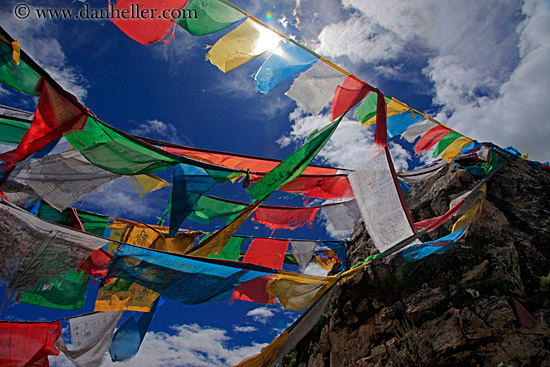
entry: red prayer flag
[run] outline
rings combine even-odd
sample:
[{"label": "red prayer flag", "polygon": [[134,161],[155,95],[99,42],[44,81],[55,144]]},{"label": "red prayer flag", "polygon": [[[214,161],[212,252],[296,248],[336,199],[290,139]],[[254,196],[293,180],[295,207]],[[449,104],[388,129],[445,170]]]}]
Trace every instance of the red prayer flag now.
[{"label": "red prayer flag", "polygon": [[318,176],[312,176],[302,175],[285,184],[279,188],[280,191],[297,193],[295,192],[299,192],[307,196],[328,200],[350,198],[354,196],[351,186],[346,175]]},{"label": "red prayer flag", "polygon": [[113,256],[104,250],[103,249],[99,249],[90,254],[90,256],[80,265],[79,270],[84,271],[87,275],[99,277],[104,277],[108,272],[108,265],[110,265]]},{"label": "red prayer flag", "polygon": [[170,33],[170,29],[174,24],[174,20],[182,15],[188,0],[118,0],[113,10],[112,18],[112,22],[131,38],[140,43],[147,45],[161,40]]},{"label": "red prayer flag", "polygon": [[370,92],[374,90],[370,85],[360,80],[355,75],[349,75],[345,80],[342,86],[338,86],[334,95],[332,105],[331,121],[333,121],[338,117],[339,117],[358,103]]},{"label": "red prayer flag", "polygon": [[292,230],[302,226],[307,225],[311,228],[319,207],[292,208],[290,207],[272,207],[260,206],[255,212],[255,216],[251,219],[265,225],[274,231],[278,229],[288,229]]},{"label": "red prayer flag", "polygon": [[460,207],[464,204],[465,200],[463,199],[457,203],[454,207],[449,210],[444,214],[440,216],[428,219],[418,222],[414,223],[414,231],[416,232],[420,230],[425,228],[429,228],[428,232],[430,232],[437,228],[444,223],[456,213]]},{"label": "red prayer flag", "polygon": [[415,148],[415,152],[418,153],[424,150],[428,150],[451,131],[451,130],[443,126],[439,125],[426,132],[418,142]]},{"label": "red prayer flag", "polygon": [[261,303],[268,304],[275,304],[275,297],[270,297],[268,290],[268,281],[274,276],[270,275],[269,276],[265,276],[251,280],[236,287],[233,294],[232,301],[237,300],[235,299],[251,302]]},{"label": "red prayer flag", "polygon": [[35,114],[29,130],[25,134],[15,150],[4,154],[13,154],[13,157],[6,166],[4,170],[8,170],[16,163],[27,158],[34,153],[38,151],[63,134],[72,130],[82,130],[85,126],[88,113],[88,110],[75,99],[71,101],[64,94],[59,92],[47,82],[44,78],[40,78],[35,90],[40,90],[41,94]]},{"label": "red prayer flag", "polygon": [[59,355],[59,350],[54,346],[61,333],[61,326],[59,321],[50,323],[40,322],[27,323],[9,322],[0,322],[0,366],[7,367],[31,366],[36,367],[49,367],[48,355]]},{"label": "red prayer flag", "polygon": [[516,310],[517,318],[521,326],[525,326],[529,329],[531,329],[535,328],[538,324],[537,320],[520,304],[515,298],[512,298],[515,309]]},{"label": "red prayer flag", "polygon": [[387,106],[384,94],[377,90],[377,101],[376,120],[376,124],[374,144],[376,146],[383,148],[387,146]]},{"label": "red prayer flag", "polygon": [[[288,241],[269,239],[254,239],[250,245],[244,257],[243,262],[269,267],[277,269],[281,269],[282,267],[286,251],[288,247]],[[262,303],[274,303],[274,298],[270,297],[267,289],[267,285],[271,276],[264,276],[244,283],[235,288],[233,295],[233,299],[245,300],[246,301]]]}]

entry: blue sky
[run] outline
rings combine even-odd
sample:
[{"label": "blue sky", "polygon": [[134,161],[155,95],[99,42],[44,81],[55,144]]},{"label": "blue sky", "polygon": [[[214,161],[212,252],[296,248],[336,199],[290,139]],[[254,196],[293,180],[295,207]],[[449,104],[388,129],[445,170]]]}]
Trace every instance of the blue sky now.
[{"label": "blue sky", "polygon": [[[545,161],[549,160],[550,116],[550,2],[533,0],[453,1],[429,0],[422,1],[310,0],[287,1],[245,0],[233,2],[264,21],[268,12],[272,13],[271,25],[291,36],[388,94],[432,116],[469,137],[505,146],[512,145],[522,152],[529,151],[532,159]],[[327,124],[329,111],[313,117],[285,95],[292,81],[287,81],[265,96],[255,92],[251,76],[260,67],[265,55],[225,75],[205,59],[206,48],[234,27],[208,36],[192,37],[179,27],[171,43],[145,46],[135,42],[108,21],[16,19],[12,9],[18,2],[6,1],[0,8],[1,24],[42,67],[104,121],[130,133],[197,147],[283,159],[298,147],[312,130]],[[237,301],[232,305],[222,302],[190,307],[167,301],[157,312],[141,352],[129,365],[160,364],[170,366],[231,365],[256,352],[298,316],[281,308]],[[165,189],[139,199],[127,181],[119,180],[102,192],[96,193],[79,203],[79,207],[105,214],[152,223],[165,209],[169,190]],[[316,163],[353,169],[369,157],[374,131],[361,127],[349,114],[317,159]],[[14,305],[4,311],[2,318],[34,320],[41,318],[54,319],[83,312],[66,313],[25,305]],[[0,103],[33,111],[37,101],[0,85]],[[411,169],[418,163],[401,139],[390,144],[397,169]],[[321,219],[314,228],[275,232],[276,237],[329,239]],[[75,1],[26,1],[30,6],[82,8],[82,3]],[[224,186],[213,194],[244,201],[248,198],[239,186]],[[270,231],[249,220],[237,233],[245,235],[269,236]],[[267,202],[274,205],[299,205],[300,199],[277,193]],[[107,7],[107,1],[89,0],[90,7]],[[216,226],[206,227],[186,221],[183,226],[211,230]],[[169,346],[176,346],[180,351],[172,357]],[[89,298],[84,313],[89,311],[93,302]],[[170,180],[170,171],[159,175]],[[59,357],[53,365],[65,365]]]}]

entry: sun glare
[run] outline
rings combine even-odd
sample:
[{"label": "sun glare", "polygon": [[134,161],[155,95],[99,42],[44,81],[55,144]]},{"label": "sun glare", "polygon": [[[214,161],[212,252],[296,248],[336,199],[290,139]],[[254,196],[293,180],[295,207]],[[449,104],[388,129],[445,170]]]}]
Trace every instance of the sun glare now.
[{"label": "sun glare", "polygon": [[279,44],[282,39],[279,35],[269,29],[259,25],[257,26],[260,36],[256,43],[255,53],[258,54],[266,51],[270,52],[277,48]]}]

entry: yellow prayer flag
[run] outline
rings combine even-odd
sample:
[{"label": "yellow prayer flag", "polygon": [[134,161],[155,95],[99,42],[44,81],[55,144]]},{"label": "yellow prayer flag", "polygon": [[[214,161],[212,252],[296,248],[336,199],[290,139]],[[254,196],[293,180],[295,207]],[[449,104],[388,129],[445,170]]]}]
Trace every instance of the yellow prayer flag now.
[{"label": "yellow prayer flag", "polygon": [[269,295],[276,297],[285,309],[298,310],[302,310],[311,305],[315,300],[326,292],[339,278],[339,276],[329,276],[325,277],[302,274],[298,275],[287,272],[281,272],[270,280],[268,284]]},{"label": "yellow prayer flag", "polygon": [[441,158],[446,161],[448,162],[452,161],[452,159],[460,153],[460,151],[473,142],[473,140],[466,137],[462,137],[453,141],[442,153]]},{"label": "yellow prayer flag", "polygon": [[20,46],[18,41],[16,40],[11,43],[12,45],[13,52],[12,59],[13,64],[18,65],[20,61]]},{"label": "yellow prayer flag", "polygon": [[259,206],[261,203],[260,199],[253,204],[246,208],[237,218],[227,225],[210,236],[197,246],[197,248],[189,252],[188,255],[203,257],[207,257],[211,254],[220,254],[224,247],[240,226]]},{"label": "yellow prayer flag", "polygon": [[[387,103],[386,107],[387,111],[387,118],[410,110],[412,113],[412,110],[405,104],[393,98]],[[376,115],[375,115],[361,124],[365,125],[363,126],[368,126],[376,123]]]},{"label": "yellow prayer flag", "polygon": [[222,72],[228,72],[242,65],[269,50],[275,49],[278,45],[282,38],[271,30],[248,18],[247,20],[235,29],[217,41],[207,54],[206,59],[219,68]]},{"label": "yellow prayer flag", "polygon": [[452,231],[453,233],[467,226],[479,218],[481,214],[486,195],[486,186],[485,184],[477,191],[482,193],[482,196],[457,220],[453,226]]},{"label": "yellow prayer flag", "polygon": [[139,195],[140,198],[144,197],[148,193],[152,192],[171,185],[170,183],[152,174],[141,174],[143,175],[130,176],[126,176],[127,179]]},{"label": "yellow prayer flag", "polygon": [[286,330],[275,339],[267,346],[262,349],[260,353],[253,356],[249,357],[242,361],[234,367],[261,367],[270,366],[277,356],[279,352],[286,342],[289,336],[288,332]]}]

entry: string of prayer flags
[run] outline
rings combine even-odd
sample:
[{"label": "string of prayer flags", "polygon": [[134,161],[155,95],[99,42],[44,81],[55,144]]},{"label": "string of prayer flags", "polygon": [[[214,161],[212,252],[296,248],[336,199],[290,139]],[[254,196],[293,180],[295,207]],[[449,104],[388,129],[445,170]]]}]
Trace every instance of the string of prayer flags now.
[{"label": "string of prayer flags", "polygon": [[332,121],[341,116],[362,100],[370,92],[374,90],[371,86],[357,78],[355,75],[348,75],[341,86],[337,86],[332,103],[331,121]]},{"label": "string of prayer flags", "polygon": [[328,221],[328,225],[327,229],[330,233],[339,238],[345,237],[349,235],[353,232],[357,220],[361,218],[361,214],[356,200],[355,199],[334,205],[327,205],[322,207],[322,212]]},{"label": "string of prayer flags", "polygon": [[290,241],[293,255],[298,263],[303,272],[308,265],[312,260],[316,257],[314,256],[315,250],[317,246],[317,242],[313,241]]},{"label": "string of prayer flags", "polygon": [[186,6],[184,16],[177,18],[176,23],[193,35],[200,36],[217,32],[228,27],[237,22],[245,17],[244,13],[237,10],[220,0],[190,0]]},{"label": "string of prayer flags", "polygon": [[263,177],[249,189],[247,190],[250,197],[263,201],[272,193],[283,185],[299,176],[311,162],[328,141],[342,120],[343,114],[337,120],[321,129],[313,131],[307,138],[306,143]]},{"label": "string of prayer flags", "polygon": [[[254,173],[263,173],[268,172],[281,163],[281,161],[276,159],[255,157],[241,154],[222,152],[182,146],[175,146],[166,142],[162,149],[170,153],[182,155],[188,158],[206,163],[231,169],[244,171],[251,170],[251,181],[259,180],[261,175],[256,178]],[[310,165],[304,170],[303,174],[315,176],[315,175],[324,176],[334,175],[338,173],[338,169],[329,167]],[[162,142],[155,141],[155,144],[162,144]]]},{"label": "string of prayer flags", "polygon": [[414,234],[408,212],[401,197],[399,187],[393,176],[393,168],[387,147],[381,153],[364,164],[361,169],[351,173],[349,177],[357,202],[369,234],[379,251],[383,252],[396,244],[400,241]]},{"label": "string of prayer flags", "polygon": [[18,90],[24,93],[36,96],[40,94],[40,90],[34,90],[40,77],[38,73],[23,60],[21,60],[16,65],[12,61],[13,50],[12,46],[3,35],[0,35],[0,82]]},{"label": "string of prayer flags", "polygon": [[404,132],[401,136],[405,139],[410,143],[413,143],[417,138],[433,128],[439,126],[435,123],[429,120],[425,120],[414,124]]},{"label": "string of prayer flags", "polygon": [[82,262],[93,252],[107,244],[107,240],[76,230],[64,227],[42,220],[27,212],[4,201],[0,200],[0,249],[0,279],[7,283],[9,290],[31,290],[44,281],[52,282],[61,278],[67,271],[77,269]]},{"label": "string of prayer flags", "polygon": [[143,339],[148,329],[157,307],[160,299],[160,297],[154,301],[149,312],[142,313],[138,318],[136,314],[131,315],[116,331],[113,335],[111,345],[108,347],[112,362],[121,362],[126,361],[136,355],[143,341]]},{"label": "string of prayer flags", "polygon": [[337,87],[343,83],[347,75],[327,64],[324,60],[320,59],[314,63],[315,64],[295,79],[291,87],[285,94],[286,95],[305,107],[308,111],[314,115],[319,114],[324,107],[329,104],[333,97]]},{"label": "string of prayer flags", "polygon": [[121,177],[96,166],[90,163],[76,150],[70,150],[61,153],[41,158],[27,160],[24,165],[13,174],[14,178],[28,185],[45,201],[56,209],[61,211],[71,206],[77,201],[106,184]]},{"label": "string of prayer flags", "polygon": [[113,13],[112,22],[120,29],[131,38],[140,43],[146,45],[163,40],[169,33],[175,19],[182,15],[184,8],[189,0],[166,0],[162,1],[148,0],[118,0],[114,8]]},{"label": "string of prayer flags", "polygon": [[69,101],[64,95],[60,93],[42,77],[35,88],[40,91],[40,97],[36,111],[30,128],[19,143],[14,152],[13,158],[7,162],[5,169],[8,170],[16,163],[28,157],[43,148],[59,136],[70,131],[82,130],[85,126],[88,112],[86,108],[75,101]]},{"label": "string of prayer flags", "polygon": [[441,125],[438,125],[428,131],[422,136],[418,142],[415,147],[415,152],[418,153],[425,150],[429,149],[437,143],[444,137],[451,132],[451,130]]},{"label": "string of prayer flags", "polygon": [[[257,239],[252,241],[244,257],[243,262],[268,267],[275,269],[282,269],[286,251],[288,247],[288,241],[269,239]],[[272,276],[268,276],[257,278],[249,281],[236,287],[233,293],[233,300],[240,300],[268,304],[274,304],[274,299],[269,294],[267,287],[268,283]]]},{"label": "string of prayer flags", "polygon": [[303,70],[318,60],[319,58],[310,52],[288,40],[283,40],[279,47],[267,58],[254,76],[256,90],[264,94],[268,93],[274,88],[295,74]]},{"label": "string of prayer flags", "polygon": [[54,346],[61,334],[61,326],[59,321],[51,322],[35,322],[31,323],[25,322],[10,322],[0,321],[0,365],[8,367],[38,366],[45,367],[49,366],[48,355],[59,355],[59,350]]},{"label": "string of prayer flags", "polygon": [[[299,193],[312,197],[321,198],[327,200],[354,197],[351,188],[347,179],[347,175],[342,173],[336,168],[308,165],[300,176],[281,186],[278,190],[294,193]],[[163,149],[174,154],[180,154],[188,158],[215,165],[237,170],[250,171],[250,181],[253,183],[259,181],[268,172],[278,165],[281,161],[273,159],[255,157],[214,151],[188,147],[175,146],[171,144],[163,146]],[[154,142],[157,144],[162,144],[162,142]]]},{"label": "string of prayer flags", "polygon": [[202,258],[197,258],[184,255],[174,255],[128,245],[121,245],[110,268],[107,278],[114,276],[134,282],[157,292],[166,297],[187,305],[191,305],[227,299],[235,287],[250,280],[269,274],[272,270],[253,265],[235,262],[230,262],[231,266],[222,260],[213,260]]},{"label": "string of prayer flags", "polygon": [[187,253],[190,255],[202,257],[207,257],[211,254],[219,254],[223,250],[227,243],[241,225],[259,206],[262,201],[259,200],[252,204],[244,210],[230,223],[203,240],[194,248]]},{"label": "string of prayer flags", "polygon": [[121,317],[124,312],[118,311],[97,313],[88,315],[73,317],[69,319],[71,338],[71,350],[69,350],[61,338],[57,340],[56,346],[62,351],[69,360],[79,367],[97,367],[101,366],[105,358],[106,353],[110,345],[115,328]]},{"label": "string of prayer flags", "polygon": [[218,40],[212,47],[205,58],[225,73],[234,69],[242,65],[269,50],[276,48],[278,44],[283,38],[271,30],[248,18],[244,22],[235,29]]}]

